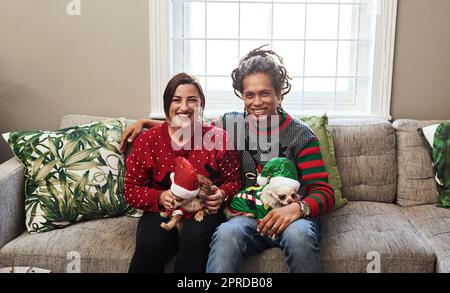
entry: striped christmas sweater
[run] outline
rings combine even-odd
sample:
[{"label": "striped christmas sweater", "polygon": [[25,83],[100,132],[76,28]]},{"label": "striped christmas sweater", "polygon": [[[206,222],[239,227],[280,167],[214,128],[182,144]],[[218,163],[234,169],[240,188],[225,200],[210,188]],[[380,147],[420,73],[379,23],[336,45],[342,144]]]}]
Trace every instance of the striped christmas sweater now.
[{"label": "striped christmas sweater", "polygon": [[226,114],[212,124],[223,128],[230,134],[230,139],[234,140],[234,145],[237,149],[240,162],[240,169],[244,188],[256,185],[256,177],[261,171],[267,161],[275,157],[287,157],[296,165],[301,185],[299,193],[310,208],[310,217],[320,217],[331,211],[335,203],[334,192],[328,181],[328,174],[322,156],[318,139],[311,129],[301,121],[291,117],[287,112],[279,112],[278,119],[274,119],[270,127],[264,127],[258,124],[244,113],[234,112]]},{"label": "striped christmas sweater", "polygon": [[302,183],[306,191],[306,196],[304,200],[309,206],[311,213],[311,217],[321,216],[331,211],[334,205],[334,193],[332,188],[328,181],[328,174],[321,154],[319,141],[315,139],[309,142],[302,151],[299,152],[297,156],[297,166],[300,171],[300,175]]}]

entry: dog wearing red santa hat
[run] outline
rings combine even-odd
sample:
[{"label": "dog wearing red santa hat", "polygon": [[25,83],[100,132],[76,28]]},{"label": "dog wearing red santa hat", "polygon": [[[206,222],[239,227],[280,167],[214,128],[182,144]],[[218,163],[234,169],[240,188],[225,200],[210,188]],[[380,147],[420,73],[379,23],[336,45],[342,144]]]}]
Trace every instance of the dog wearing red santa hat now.
[{"label": "dog wearing red santa hat", "polygon": [[181,230],[181,219],[188,219],[193,216],[196,221],[201,222],[203,219],[206,208],[204,203],[208,194],[209,194],[212,183],[208,178],[198,173],[192,165],[186,158],[178,157],[175,161],[174,171],[170,174],[171,182],[171,191],[175,198],[174,210],[165,210],[160,213],[162,217],[170,218],[169,222],[160,224],[162,228],[168,231],[172,229],[176,226]]}]

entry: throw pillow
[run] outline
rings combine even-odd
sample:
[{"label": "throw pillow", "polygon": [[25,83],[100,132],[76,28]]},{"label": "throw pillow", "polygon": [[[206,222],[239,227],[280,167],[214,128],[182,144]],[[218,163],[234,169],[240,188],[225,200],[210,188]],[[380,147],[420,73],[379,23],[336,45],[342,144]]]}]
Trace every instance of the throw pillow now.
[{"label": "throw pillow", "polygon": [[3,135],[17,157],[25,167],[25,202],[26,224],[27,230],[32,233],[49,231],[58,228],[62,228],[72,223],[85,220],[118,216],[123,214],[136,215],[135,210],[128,206],[123,196],[123,192],[125,169],[124,159],[118,148],[125,123],[125,118],[106,120],[85,125],[72,127],[55,131],[41,131],[11,132]]},{"label": "throw pillow", "polygon": [[334,147],[332,136],[328,128],[328,117],[325,115],[321,116],[316,116],[300,117],[300,119],[308,125],[313,131],[316,135],[319,140],[322,154],[325,165],[329,174],[329,181],[332,186],[334,190],[335,200],[335,204],[333,210],[339,209],[347,203],[347,199],[343,195],[341,190],[342,184],[338,168],[337,168],[335,156]]},{"label": "throw pillow", "polygon": [[419,129],[419,131],[425,139],[425,143],[429,151],[436,174],[435,176],[439,198],[438,201],[438,206],[446,208],[450,208],[450,121],[439,124],[436,124],[425,127]]}]

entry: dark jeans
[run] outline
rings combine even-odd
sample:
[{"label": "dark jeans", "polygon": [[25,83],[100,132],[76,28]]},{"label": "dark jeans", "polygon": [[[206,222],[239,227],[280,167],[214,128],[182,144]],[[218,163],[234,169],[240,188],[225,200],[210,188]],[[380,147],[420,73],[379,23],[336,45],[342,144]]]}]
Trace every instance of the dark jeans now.
[{"label": "dark jeans", "polygon": [[174,268],[174,272],[181,273],[188,273],[205,272],[210,247],[211,237],[218,226],[226,220],[221,210],[219,213],[214,215],[206,214],[202,222],[198,222],[192,217],[184,222],[180,234],[176,228],[166,232],[160,225],[162,221],[166,222],[169,220],[161,217],[159,213],[149,212],[144,213],[139,222],[136,235],[136,247],[135,252],[130,264],[129,273],[148,272],[164,272],[164,264],[176,254],[177,256]]}]

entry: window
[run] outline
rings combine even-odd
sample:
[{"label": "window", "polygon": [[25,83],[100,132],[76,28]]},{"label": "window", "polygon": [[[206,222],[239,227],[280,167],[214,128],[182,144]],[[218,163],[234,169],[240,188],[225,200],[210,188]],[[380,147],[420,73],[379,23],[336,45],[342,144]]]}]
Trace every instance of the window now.
[{"label": "window", "polygon": [[[168,2],[159,6],[155,3],[149,8],[151,13],[159,12],[159,25],[153,20],[153,32],[160,35],[160,40],[153,39],[154,52],[166,53],[165,58],[154,54],[151,60],[159,60],[161,68],[166,68],[165,79],[177,72],[184,71],[192,73],[199,78],[206,92],[207,102],[206,114],[214,115],[234,110],[242,110],[242,102],[233,94],[230,73],[237,65],[240,58],[250,50],[265,44],[281,55],[292,78],[292,89],[283,102],[284,109],[293,114],[320,114],[326,111],[331,116],[364,116],[371,115],[389,118],[390,91],[392,75],[393,44],[395,27],[396,1],[389,0],[227,0],[173,0],[150,2]],[[162,108],[153,101],[152,106],[152,116],[156,117]],[[161,30],[161,23],[165,24],[166,30]],[[164,88],[165,83],[155,87]],[[164,50],[162,43],[168,45]]]}]

